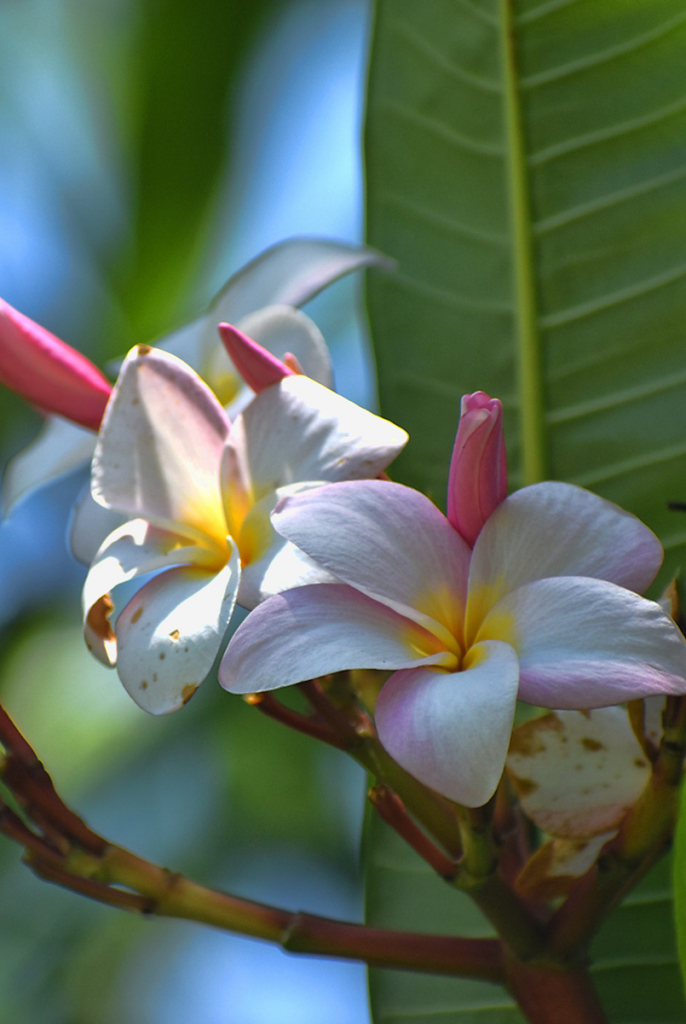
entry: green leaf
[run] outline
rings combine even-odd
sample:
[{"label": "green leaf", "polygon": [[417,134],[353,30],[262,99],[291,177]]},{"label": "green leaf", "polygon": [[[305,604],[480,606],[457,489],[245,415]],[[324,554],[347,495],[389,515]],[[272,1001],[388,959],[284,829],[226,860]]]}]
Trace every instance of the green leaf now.
[{"label": "green leaf", "polygon": [[[374,815],[370,814],[366,823],[367,875],[366,920],[380,927],[446,934],[461,934],[477,937],[493,936],[494,932],[482,914],[465,894],[450,888],[393,832]],[[370,973],[370,997],[374,1024],[520,1024],[524,1024],[524,1019],[511,998],[500,986],[469,979],[455,979],[416,973],[372,969]]]},{"label": "green leaf", "polygon": [[[666,502],[686,496],[686,99],[683,72],[686,60],[686,11],[681,0],[501,0],[378,0],[371,55],[366,140],[369,243],[398,262],[396,275],[369,275],[368,301],[383,413],[409,430],[411,442],[394,467],[394,476],[443,501],[461,394],[481,388],[503,399],[511,481],[515,487],[544,478],[564,479],[590,488],[635,513],[658,533],[667,551],[662,580],[686,559],[686,522]],[[596,944],[596,976],[612,1022],[685,1019],[675,962],[668,884],[648,880],[606,926]],[[372,998],[376,1021],[494,1021],[521,1019],[499,990],[468,982],[372,973]],[[371,830],[368,920],[398,926],[468,932],[472,925],[463,902],[439,886],[415,896],[415,885],[427,872],[414,861],[411,878],[385,855],[376,830]]]},{"label": "green leaf", "polygon": [[549,476],[585,485],[636,513],[657,531],[667,549],[667,572],[685,560],[686,522],[665,503],[686,495],[686,178],[684,66],[686,59],[686,13],[681,0],[523,0],[513,5],[511,0],[378,0],[366,127],[369,242],[399,262],[396,276],[373,275],[368,290],[370,319],[378,366],[382,411],[408,429],[412,440],[393,474],[443,500],[461,394],[480,388],[504,399],[509,461],[515,486]]},{"label": "green leaf", "polygon": [[682,787],[681,806],[675,835],[674,852],[673,890],[674,894],[674,907],[679,957],[684,987],[686,991],[686,787]]}]

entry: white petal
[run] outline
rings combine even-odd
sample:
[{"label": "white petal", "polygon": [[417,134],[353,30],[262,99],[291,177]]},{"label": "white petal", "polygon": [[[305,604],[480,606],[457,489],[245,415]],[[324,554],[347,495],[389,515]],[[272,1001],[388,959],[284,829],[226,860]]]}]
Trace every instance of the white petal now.
[{"label": "white petal", "polygon": [[229,425],[221,406],[200,378],[181,361],[166,353],[140,346],[127,356],[104,417],[93,462],[92,492],[95,498],[106,506],[131,515],[148,519],[165,528],[182,531],[195,538],[222,548],[226,532],[220,489],[220,465],[222,452]]},{"label": "white petal", "polygon": [[461,635],[470,549],[450,523],[428,499],[417,491],[386,481],[370,480],[338,483],[284,499],[273,514],[272,520],[277,530],[303,550],[319,564],[347,583],[435,632],[449,648],[455,649]]},{"label": "white petal", "polygon": [[356,405],[304,376],[293,374],[257,395],[234,424],[229,443],[239,450],[252,484],[255,500],[283,486],[303,481],[332,481],[376,477],[405,446],[408,438],[404,430]]},{"label": "white petal", "polygon": [[274,540],[266,555],[257,561],[242,568],[241,585],[237,601],[243,608],[252,609],[268,598],[289,590],[308,585],[339,582],[335,576],[319,566],[303,552],[284,539],[274,533]]},{"label": "white petal", "polygon": [[[270,519],[271,512],[285,489],[281,489],[252,506],[243,523],[236,539],[241,557],[242,571],[238,603],[249,610],[269,597],[293,588],[320,583],[336,583],[341,581],[312,560],[309,556],[282,537],[273,529]],[[308,485],[295,485],[301,487]]]},{"label": "white petal", "polygon": [[655,535],[635,517],[613,504],[581,488],[561,482],[545,482],[521,489],[504,500],[486,522],[475,544],[470,573],[468,619],[468,636],[474,636],[484,616],[498,599],[518,587],[537,579],[559,576],[597,577],[641,593],[649,586],[661,565],[662,549]]},{"label": "white petal", "polygon": [[582,577],[557,577],[530,583],[509,594],[495,605],[479,630],[478,639],[500,639],[511,643],[520,657],[520,698],[535,705],[566,709],[599,707],[660,693],[686,694],[686,642],[672,621],[657,604],[611,583]]},{"label": "white petal", "polygon": [[111,533],[96,555],[85,581],[82,598],[86,643],[93,654],[107,665],[115,664],[117,656],[117,645],[110,618],[113,607],[110,594],[114,588],[137,577],[164,568],[181,564],[203,564],[210,556],[207,549],[194,545],[188,548],[186,538],[172,532],[158,529],[139,519],[128,522]]},{"label": "white petal", "polygon": [[9,463],[2,482],[2,512],[6,516],[15,504],[35,489],[56,480],[61,476],[90,462],[95,448],[96,434],[56,416],[49,416],[37,439],[16,455]]},{"label": "white petal", "polygon": [[73,557],[83,564],[89,566],[93,561],[106,538],[126,521],[122,514],[99,504],[93,499],[89,482],[83,488],[73,508],[68,528],[69,546]]},{"label": "white petal", "polygon": [[233,693],[250,693],[277,688],[346,669],[363,668],[394,669],[413,665],[450,663],[450,656],[440,650],[434,637],[417,625],[347,586],[323,584],[298,588],[271,598],[258,606],[238,629],[229,644],[219,670],[219,680],[223,687]]},{"label": "white petal", "polygon": [[346,274],[366,266],[377,265],[389,265],[389,260],[370,249],[325,239],[311,238],[291,238],[270,247],[233,275],[212,303],[210,313],[216,323],[223,321],[235,324],[245,316],[265,306],[279,304],[299,307],[309,301],[324,288]]},{"label": "white petal", "polygon": [[240,575],[235,549],[231,561],[217,574],[187,565],[171,569],[155,577],[139,590],[119,615],[116,625],[119,652],[117,671],[128,693],[141,708],[153,714],[163,714],[176,710],[187,702],[207,676],[218,653],[234,608]]},{"label": "white petal", "polygon": [[[153,342],[154,346],[170,353],[181,359],[195,370],[200,373],[205,356],[202,345],[203,337],[213,323],[206,314],[186,324],[174,331]],[[213,328],[216,330],[216,323]]]},{"label": "white petal", "polygon": [[375,717],[381,742],[402,767],[445,796],[467,806],[481,806],[492,796],[501,777],[511,733],[517,694],[518,666],[516,654],[506,643],[488,642],[477,646],[470,651],[473,666],[459,672],[443,672],[428,668],[412,669],[395,673],[383,686],[375,707]]},{"label": "white petal", "polygon": [[557,711],[529,721],[514,730],[506,765],[525,812],[542,830],[553,835],[571,838],[585,838],[617,828],[626,812],[640,795],[650,777],[650,766],[631,728],[626,710],[621,707],[607,707],[586,711]]}]

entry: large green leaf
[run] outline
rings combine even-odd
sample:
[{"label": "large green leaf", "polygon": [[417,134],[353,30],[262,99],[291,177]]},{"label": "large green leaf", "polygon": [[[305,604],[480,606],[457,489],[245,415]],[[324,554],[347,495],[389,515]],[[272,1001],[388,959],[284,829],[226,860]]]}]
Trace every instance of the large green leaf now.
[{"label": "large green leaf", "polygon": [[683,70],[686,62],[686,11],[681,0],[449,0],[378,0],[366,127],[369,242],[397,260],[399,273],[369,281],[369,306],[383,412],[410,430],[411,442],[395,474],[442,500],[461,393],[481,388],[504,399],[509,460],[515,485],[549,476],[586,485],[642,516],[664,540],[670,567],[684,560],[686,521],[666,509],[666,500],[686,496],[686,99]]},{"label": "large green leaf", "polygon": [[[368,299],[383,413],[409,429],[411,440],[393,475],[443,501],[461,394],[481,388],[504,399],[510,475],[515,487],[548,476],[586,485],[642,517],[660,536],[668,553],[662,579],[686,558],[686,521],[667,509],[667,500],[686,498],[686,98],[686,11],[681,0],[378,0],[371,56],[366,141],[369,242],[398,261],[397,275],[370,277]],[[666,883],[660,898],[649,888],[619,913],[603,935],[597,979],[618,1020],[683,1020]],[[469,1006],[465,1020],[508,1021],[519,1019],[497,990],[454,982],[376,974],[371,982],[376,1020],[456,1020],[457,1005]],[[422,874],[415,863],[411,881],[386,860],[373,834],[371,844],[369,920],[423,929],[469,930],[471,918],[448,895],[410,895]],[[649,1002],[636,998],[638,970]]]}]

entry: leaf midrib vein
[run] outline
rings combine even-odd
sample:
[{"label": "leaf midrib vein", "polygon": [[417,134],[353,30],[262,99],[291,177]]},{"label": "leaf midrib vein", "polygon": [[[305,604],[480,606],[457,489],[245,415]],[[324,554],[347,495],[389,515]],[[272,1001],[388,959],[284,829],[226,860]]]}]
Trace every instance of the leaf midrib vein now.
[{"label": "leaf midrib vein", "polygon": [[517,75],[515,40],[511,0],[501,0],[504,119],[507,144],[506,170],[510,195],[513,244],[513,279],[516,326],[516,345],[518,357],[521,427],[524,484],[531,484],[545,479],[548,474],[548,461],[542,364],[542,341],[539,321],[537,292],[534,269],[534,250],[531,223],[527,157],[524,144],[521,103]]}]

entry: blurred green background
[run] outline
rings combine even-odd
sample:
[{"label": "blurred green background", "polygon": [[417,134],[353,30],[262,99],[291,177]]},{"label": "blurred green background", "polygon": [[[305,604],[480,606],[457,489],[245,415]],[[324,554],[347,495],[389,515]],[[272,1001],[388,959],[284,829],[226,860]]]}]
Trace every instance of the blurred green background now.
[{"label": "blurred green background", "polygon": [[[103,365],[136,342],[149,341],[200,312],[228,276],[268,245],[297,233],[359,240],[362,232],[359,120],[369,16],[366,0],[215,2],[211,0],[5,0],[0,6],[0,295]],[[212,884],[283,905],[353,918],[361,913],[358,847],[365,778],[341,756],[288,733],[209,681],[181,714],[162,719],[149,718],[129,701],[115,676],[88,657],[81,637],[78,595],[83,572],[67,555],[64,539],[68,509],[83,478],[70,477],[23,503],[0,527],[0,689],[2,700],[46,763],[61,793],[104,835],[146,856]],[[150,1024],[192,1020],[196,1024],[363,1024],[367,1019],[364,971],[355,965],[286,957],[280,951],[184,923],[137,920],[38,882],[19,862],[19,849],[2,839],[0,846],[0,1024]],[[345,280],[308,308],[332,346],[339,391],[369,405],[372,395],[357,301],[359,282]],[[40,418],[4,389],[0,397],[0,459],[3,464],[37,433]]]}]

